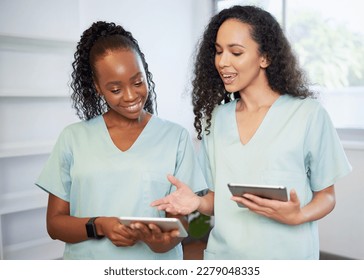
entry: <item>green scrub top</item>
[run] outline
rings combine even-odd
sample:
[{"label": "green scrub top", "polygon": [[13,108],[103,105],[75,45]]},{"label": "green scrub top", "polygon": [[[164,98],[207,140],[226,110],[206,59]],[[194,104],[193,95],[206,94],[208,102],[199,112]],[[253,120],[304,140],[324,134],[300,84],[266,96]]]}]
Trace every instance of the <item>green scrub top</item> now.
[{"label": "green scrub top", "polygon": [[204,255],[204,259],[319,259],[319,240],[317,222],[311,222],[295,226],[286,225],[256,214],[245,208],[241,208],[232,200],[227,184],[232,183],[283,185],[288,188],[288,192],[294,188],[298,195],[302,207],[312,200],[313,192],[321,190],[332,185],[340,178],[349,173],[351,169],[335,129],[327,113],[317,101],[311,98],[303,99],[294,98],[288,95],[282,95],[272,105],[255,134],[247,144],[242,144],[239,137],[235,111],[237,101],[218,106],[213,113],[211,133],[203,136],[200,158],[208,184],[211,190],[215,192],[214,221],[215,225],[211,232]]},{"label": "green scrub top", "polygon": [[[167,195],[175,189],[166,178],[167,174],[172,174],[182,181],[188,184],[196,192],[207,188],[203,175],[200,168],[187,130],[176,124],[153,116],[132,146],[125,152],[118,149],[112,142],[102,115],[93,119],[70,125],[63,130],[36,184],[46,191],[70,203],[70,215],[77,217],[114,216],[165,217],[165,213],[149,206],[151,202]],[[64,255],[64,259],[182,259],[182,249],[180,244],[166,253],[153,253],[145,243],[140,242],[131,247],[115,247],[108,238],[104,238],[100,240],[89,240],[73,244],[66,243]]]}]

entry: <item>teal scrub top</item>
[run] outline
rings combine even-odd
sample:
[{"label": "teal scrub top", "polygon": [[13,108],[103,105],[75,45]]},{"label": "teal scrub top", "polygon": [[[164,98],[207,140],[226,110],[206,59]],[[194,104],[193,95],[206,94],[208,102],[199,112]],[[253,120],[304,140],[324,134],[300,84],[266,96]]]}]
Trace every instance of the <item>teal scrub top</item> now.
[{"label": "teal scrub top", "polygon": [[313,192],[319,191],[334,184],[337,180],[351,171],[351,167],[344,152],[336,131],[327,113],[317,101],[310,98],[303,99],[294,98],[288,95],[282,95],[273,104],[255,134],[247,144],[242,144],[239,137],[235,111],[237,101],[218,106],[213,113],[210,134],[203,136],[200,158],[208,185],[215,194],[214,212],[215,216],[215,225],[211,232],[204,255],[204,259],[319,259],[319,240],[317,222],[311,222],[296,226],[286,225],[256,214],[245,208],[241,208],[232,200],[227,184],[232,183],[283,185],[287,187],[289,192],[292,188],[296,190],[301,203],[301,207],[307,204],[312,200]]},{"label": "teal scrub top", "polygon": [[[93,119],[70,125],[63,130],[36,184],[46,191],[70,203],[70,215],[77,217],[114,216],[165,217],[165,212],[159,211],[154,207],[150,207],[151,202],[167,195],[175,189],[166,178],[167,174],[172,174],[182,181],[186,183],[196,192],[207,188],[202,172],[200,168],[187,130],[174,123],[152,116],[148,123],[138,138],[130,148],[124,152],[118,149],[112,141],[102,115]],[[89,240],[73,244],[65,243],[64,259],[182,259],[182,249],[180,244],[166,253],[153,253],[145,243],[139,242],[131,247],[115,247],[108,238],[104,238],[100,240]]]}]

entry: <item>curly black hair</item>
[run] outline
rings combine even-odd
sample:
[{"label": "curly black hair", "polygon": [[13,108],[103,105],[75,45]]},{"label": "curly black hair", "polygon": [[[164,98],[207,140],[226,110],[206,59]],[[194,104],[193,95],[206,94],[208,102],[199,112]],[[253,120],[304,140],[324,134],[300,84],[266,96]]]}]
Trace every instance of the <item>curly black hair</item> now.
[{"label": "curly black hair", "polygon": [[[222,81],[215,66],[215,46],[218,29],[227,19],[236,19],[243,23],[248,24],[251,28],[251,35],[253,39],[259,46],[259,52],[267,57],[270,64],[266,70],[268,82],[271,89],[278,92],[282,95],[286,94],[301,98],[305,98],[315,95],[309,89],[305,74],[299,66],[296,58],[287,39],[284,34],[279,24],[271,14],[260,8],[253,6],[235,6],[223,10],[212,18],[206,28],[199,44],[197,54],[195,60],[192,95],[193,112],[195,116],[194,121],[194,126],[197,132],[197,138],[201,140],[203,129],[208,133],[211,125],[212,113],[215,107],[223,103],[228,103],[234,98],[238,98],[240,93],[228,93],[225,89]],[[205,125],[202,124],[205,119]]]},{"label": "curly black hair", "polygon": [[72,79],[70,85],[73,91],[71,95],[72,105],[80,119],[88,120],[104,113],[109,109],[108,105],[98,93],[94,85],[94,76],[93,78],[95,60],[110,51],[120,49],[127,49],[135,51],[140,57],[146,74],[149,91],[147,100],[144,109],[153,115],[157,110],[156,101],[155,85],[152,79],[152,74],[149,72],[147,63],[144,55],[140,49],[137,41],[131,34],[122,27],[111,22],[99,21],[93,23],[90,28],[84,31],[77,45],[77,49],[74,55],[74,62],[72,63],[73,71],[71,75]]}]

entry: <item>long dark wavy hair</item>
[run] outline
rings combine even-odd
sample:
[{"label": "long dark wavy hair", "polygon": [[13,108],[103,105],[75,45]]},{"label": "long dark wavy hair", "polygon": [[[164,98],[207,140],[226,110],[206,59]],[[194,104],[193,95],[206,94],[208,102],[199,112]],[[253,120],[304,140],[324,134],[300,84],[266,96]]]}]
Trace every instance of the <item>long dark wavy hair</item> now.
[{"label": "long dark wavy hair", "polygon": [[223,103],[228,103],[234,98],[239,97],[239,93],[230,93],[226,92],[222,81],[215,66],[215,46],[218,29],[227,19],[236,19],[243,23],[250,25],[252,38],[259,46],[259,51],[261,55],[265,54],[270,63],[266,70],[269,85],[271,89],[278,92],[282,95],[287,94],[295,97],[306,98],[315,95],[309,89],[305,74],[299,66],[296,58],[287,39],[284,34],[279,24],[271,14],[260,8],[253,6],[233,6],[233,7],[225,9],[213,17],[207,27],[199,44],[195,62],[194,75],[192,83],[192,98],[193,110],[195,117],[194,122],[194,126],[197,132],[197,138],[201,140],[204,129],[208,135],[211,124],[212,113],[215,107]]},{"label": "long dark wavy hair", "polygon": [[70,85],[73,91],[71,95],[72,105],[80,119],[88,120],[104,113],[108,111],[109,107],[102,97],[98,94],[94,84],[94,79],[93,74],[95,71],[94,66],[96,59],[104,56],[107,52],[120,49],[126,49],[135,51],[140,57],[146,74],[148,87],[148,97],[144,107],[147,112],[153,114],[157,111],[156,100],[155,85],[152,79],[152,74],[149,72],[147,63],[144,55],[140,49],[137,41],[131,34],[122,27],[111,22],[98,21],[92,24],[91,27],[84,31],[78,44],[77,49],[74,55],[72,78]]}]

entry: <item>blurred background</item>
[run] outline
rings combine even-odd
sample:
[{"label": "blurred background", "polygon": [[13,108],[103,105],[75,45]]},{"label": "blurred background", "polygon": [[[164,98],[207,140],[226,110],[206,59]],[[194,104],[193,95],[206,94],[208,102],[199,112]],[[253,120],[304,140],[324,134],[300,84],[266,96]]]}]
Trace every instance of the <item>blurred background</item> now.
[{"label": "blurred background", "polygon": [[364,182],[364,77],[364,30],[359,28],[364,26],[364,19],[360,13],[359,1],[352,0],[340,1],[295,1],[275,0],[253,1],[217,0],[65,0],[0,0],[0,259],[58,259],[62,257],[63,243],[49,239],[45,226],[47,195],[37,188],[34,184],[60,132],[65,126],[78,120],[71,106],[69,83],[74,52],[81,33],[96,20],[113,21],[131,31],[139,43],[153,74],[156,87],[159,117],[178,122],[190,131],[192,140],[196,144],[190,100],[190,84],[195,47],[210,17],[221,9],[236,4],[255,4],[266,9],[274,15],[282,25],[312,83],[312,87],[321,93],[320,99],[328,111],[337,129],[354,172],[336,184],[337,206],[332,213],[319,222],[321,251],[340,258],[364,259]]}]

